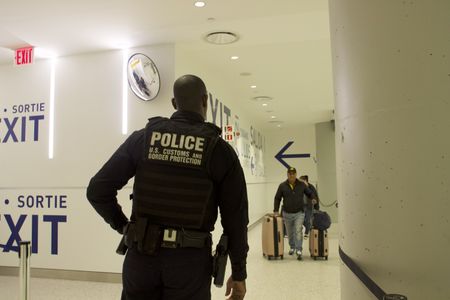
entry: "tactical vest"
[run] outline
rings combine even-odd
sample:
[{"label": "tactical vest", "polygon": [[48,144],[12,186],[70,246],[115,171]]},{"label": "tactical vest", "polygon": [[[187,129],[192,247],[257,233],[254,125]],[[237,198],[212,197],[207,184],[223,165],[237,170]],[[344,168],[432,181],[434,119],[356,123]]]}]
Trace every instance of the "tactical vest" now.
[{"label": "tactical vest", "polygon": [[159,117],[150,119],[145,130],[145,145],[144,156],[138,165],[135,180],[133,192],[134,197],[133,208],[135,214],[139,217],[146,217],[150,223],[166,226],[190,229],[200,229],[205,219],[207,204],[212,199],[213,183],[209,175],[209,165],[213,150],[219,137],[220,129],[211,123],[193,124],[186,122],[180,127],[180,122],[175,122],[169,119]]}]

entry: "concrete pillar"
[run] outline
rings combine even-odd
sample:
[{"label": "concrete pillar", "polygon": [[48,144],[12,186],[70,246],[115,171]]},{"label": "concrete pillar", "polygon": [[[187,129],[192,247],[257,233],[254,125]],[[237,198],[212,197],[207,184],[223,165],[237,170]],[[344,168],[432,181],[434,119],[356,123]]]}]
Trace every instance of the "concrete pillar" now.
[{"label": "concrete pillar", "polygon": [[[344,0],[330,0],[330,26],[336,106],[336,137],[340,240],[341,247],[351,257],[387,292],[405,294],[410,299],[450,299],[450,56],[450,0],[382,0],[378,1]],[[341,300],[375,299],[351,272],[342,264],[341,269]]]}]

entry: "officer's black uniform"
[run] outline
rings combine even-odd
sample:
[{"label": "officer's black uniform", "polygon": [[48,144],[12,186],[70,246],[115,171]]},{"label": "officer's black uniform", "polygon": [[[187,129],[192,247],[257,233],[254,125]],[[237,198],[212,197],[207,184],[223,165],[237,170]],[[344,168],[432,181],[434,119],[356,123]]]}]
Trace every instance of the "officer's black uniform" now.
[{"label": "officer's black uniform", "polygon": [[[117,192],[135,175],[132,221],[147,220],[148,224],[136,226],[144,228],[156,225],[162,228],[188,229],[192,232],[212,232],[216,220],[219,206],[224,233],[228,235],[233,280],[242,282],[246,277],[248,206],[245,178],[239,161],[234,151],[220,136],[220,129],[212,124],[206,123],[199,114],[187,111],[176,111],[171,118],[151,118],[145,129],[134,132],[118,149],[95,176],[91,179],[87,191],[87,197],[92,205],[111,227],[120,232],[128,221],[117,201]],[[136,233],[134,246],[129,249],[123,265],[123,282],[124,288],[123,299],[210,299],[210,290],[212,266],[211,253],[211,244],[205,243],[204,247],[195,247],[159,248],[153,256],[145,254],[148,247],[138,243],[139,235],[147,233]]]}]

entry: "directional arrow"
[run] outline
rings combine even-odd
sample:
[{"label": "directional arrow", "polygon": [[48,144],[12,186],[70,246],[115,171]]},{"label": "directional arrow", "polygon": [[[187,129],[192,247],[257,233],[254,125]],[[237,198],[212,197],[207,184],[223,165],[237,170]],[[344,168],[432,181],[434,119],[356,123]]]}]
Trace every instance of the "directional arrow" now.
[{"label": "directional arrow", "polygon": [[284,154],[285,151],[294,143],[293,141],[289,141],[275,156],[275,157],[281,164],[287,168],[290,168],[290,165],[286,163],[283,159],[290,158],[305,158],[310,157],[310,154]]}]

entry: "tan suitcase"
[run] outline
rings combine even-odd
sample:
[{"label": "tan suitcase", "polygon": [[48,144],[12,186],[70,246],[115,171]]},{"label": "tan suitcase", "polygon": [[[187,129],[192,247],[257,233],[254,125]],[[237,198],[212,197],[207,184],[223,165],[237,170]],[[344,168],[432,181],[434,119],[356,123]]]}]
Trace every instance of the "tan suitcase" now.
[{"label": "tan suitcase", "polygon": [[283,218],[279,216],[275,216],[272,214],[266,214],[264,217],[262,227],[262,244],[263,256],[269,259],[269,260],[278,258],[283,259],[284,245]]},{"label": "tan suitcase", "polygon": [[324,258],[328,261],[328,240],[327,231],[325,230],[311,229],[309,240],[309,248],[311,256],[315,260],[319,257]]}]

